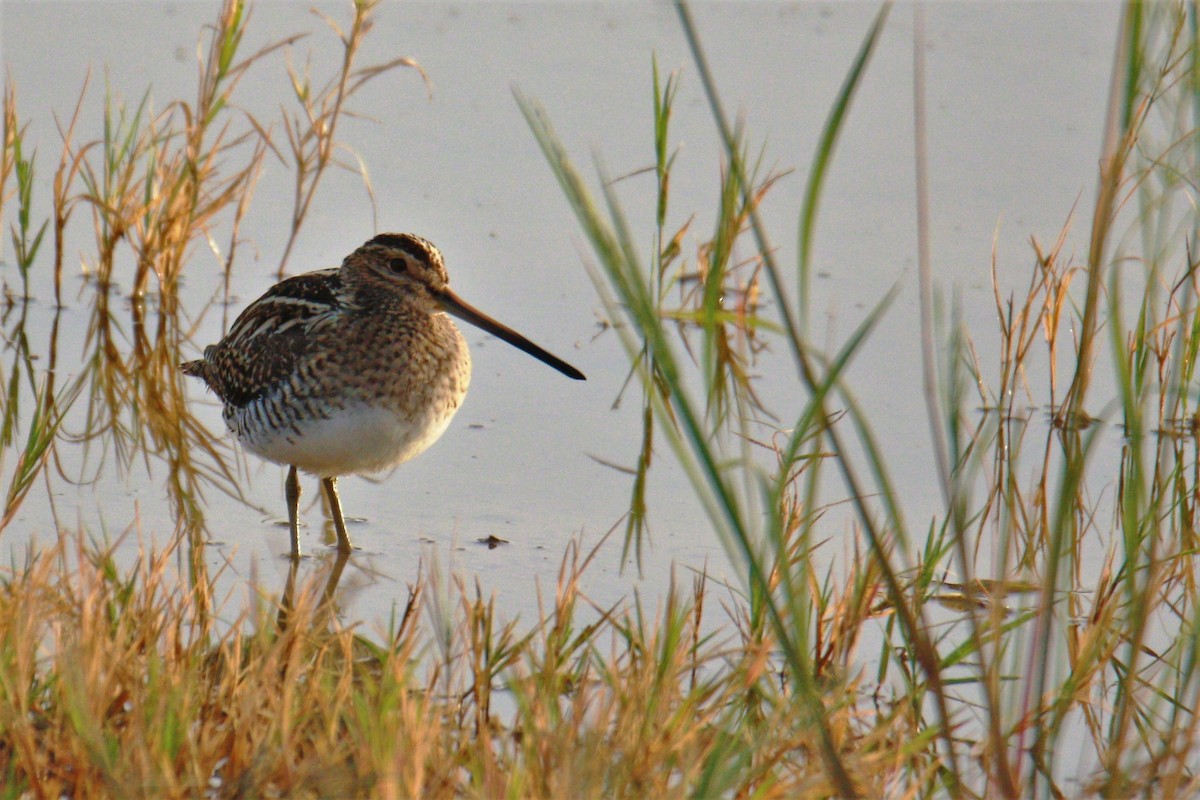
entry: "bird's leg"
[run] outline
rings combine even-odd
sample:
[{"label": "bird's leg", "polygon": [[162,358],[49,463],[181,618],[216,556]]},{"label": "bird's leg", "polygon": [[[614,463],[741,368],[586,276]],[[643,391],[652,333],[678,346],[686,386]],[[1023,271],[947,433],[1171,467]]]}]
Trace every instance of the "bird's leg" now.
[{"label": "bird's leg", "polygon": [[336,486],[336,477],[327,477],[322,479],[322,482],[330,508],[331,516],[335,526],[338,542],[338,552],[343,553],[349,553],[352,549],[352,545],[346,529],[345,523]]},{"label": "bird's leg", "polygon": [[299,532],[298,525],[298,510],[300,494],[300,486],[296,467],[292,465],[289,470],[285,485],[285,495],[288,507],[288,512],[291,543],[291,558],[297,561],[300,557]]}]

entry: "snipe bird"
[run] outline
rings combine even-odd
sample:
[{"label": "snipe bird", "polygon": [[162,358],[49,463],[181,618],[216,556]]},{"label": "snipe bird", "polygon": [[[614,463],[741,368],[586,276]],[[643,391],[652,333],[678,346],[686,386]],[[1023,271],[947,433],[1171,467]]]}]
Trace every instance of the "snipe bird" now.
[{"label": "snipe bird", "polygon": [[223,403],[225,424],[248,450],[267,460],[289,467],[285,488],[293,559],[300,556],[298,521],[299,470],[319,477],[328,501],[341,553],[352,549],[335,484],[339,476],[384,471],[417,456],[439,439],[466,395],[472,363],[465,340],[447,313],[479,327],[576,380],[586,379],[579,370],[466,303],[451,291],[440,251],[426,239],[410,234],[381,234],[349,254],[340,267],[315,271],[282,280],[248,306],[236,319],[224,339],[204,349],[203,358],[182,364],[183,373],[201,378]]}]

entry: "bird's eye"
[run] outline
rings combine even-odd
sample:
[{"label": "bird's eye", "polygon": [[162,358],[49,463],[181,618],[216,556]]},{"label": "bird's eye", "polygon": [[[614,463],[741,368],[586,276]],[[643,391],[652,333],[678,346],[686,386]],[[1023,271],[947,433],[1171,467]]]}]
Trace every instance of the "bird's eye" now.
[{"label": "bird's eye", "polygon": [[400,274],[406,273],[408,268],[408,263],[407,259],[398,257],[396,258],[391,258],[388,262],[389,267],[393,273]]}]

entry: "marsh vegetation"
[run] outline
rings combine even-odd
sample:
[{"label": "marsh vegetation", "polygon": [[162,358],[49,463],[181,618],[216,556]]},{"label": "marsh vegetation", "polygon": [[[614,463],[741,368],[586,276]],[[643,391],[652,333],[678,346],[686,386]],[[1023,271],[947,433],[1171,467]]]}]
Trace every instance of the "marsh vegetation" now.
[{"label": "marsh vegetation", "polygon": [[[0,215],[5,227],[0,475],[3,541],[30,495],[78,480],[61,454],[81,450],[87,470],[142,461],[161,471],[176,529],[153,532],[130,562],[96,531],[66,527],[28,552],[13,548],[0,587],[0,797],[90,797],[1191,797],[1197,793],[1200,641],[1195,562],[1200,474],[1195,363],[1200,344],[1197,265],[1197,15],[1192,3],[1125,6],[1094,195],[1081,199],[1068,224],[1087,230],[1084,254],[1033,238],[1025,293],[994,292],[995,328],[968,331],[931,278],[925,217],[920,216],[921,368],[942,513],[929,524],[908,519],[888,463],[845,373],[889,306],[886,289],[858,327],[830,349],[814,338],[811,253],[829,164],[890,10],[885,6],[863,38],[807,169],[795,264],[782,264],[760,212],[778,178],[752,132],[726,113],[686,5],[677,9],[724,150],[714,227],[701,232],[672,195],[672,112],[680,75],[648,74],[647,156],[654,179],[652,246],[637,237],[602,161],[583,169],[554,132],[554,110],[518,93],[516,99],[591,247],[587,264],[611,328],[630,356],[625,401],[640,400],[643,437],[630,474],[629,515],[602,547],[623,545],[635,564],[646,546],[647,487],[659,458],[680,462],[707,517],[742,582],[726,587],[681,569],[666,595],[596,607],[579,588],[596,551],[572,540],[537,620],[515,620],[469,579],[422,569],[382,631],[336,613],[344,557],[289,575],[284,587],[251,586],[257,601],[237,608],[215,595],[203,551],[222,523],[205,515],[206,494],[240,494],[236,451],[189,408],[179,367],[201,315],[226,313],[223,295],[184,302],[180,279],[202,252],[231,275],[239,266],[240,231],[264,158],[289,164],[295,184],[281,273],[325,175],[363,166],[345,158],[337,135],[362,86],[394,70],[420,70],[411,59],[359,63],[374,4],[361,1],[329,25],[323,59],[293,70],[278,120],[254,119],[236,106],[238,81],[295,38],[243,53],[248,8],[228,0],[200,41],[196,95],[162,107],[106,96],[102,130],[89,129],[77,109],[58,118],[62,149],[54,158],[27,147],[21,88],[5,81]],[[826,512],[831,491],[853,511],[852,558],[829,566]],[[756,364],[767,347],[789,364],[791,406],[765,405]],[[66,231],[91,231],[84,289],[72,297]],[[87,320],[83,359],[59,352],[60,319]],[[919,211],[925,214],[920,57],[915,104]],[[54,306],[46,332],[25,325],[33,303]],[[32,272],[49,271],[55,297],[30,297]],[[974,343],[998,340],[998,362],[984,362]],[[40,220],[33,197],[48,197],[53,213]]]}]

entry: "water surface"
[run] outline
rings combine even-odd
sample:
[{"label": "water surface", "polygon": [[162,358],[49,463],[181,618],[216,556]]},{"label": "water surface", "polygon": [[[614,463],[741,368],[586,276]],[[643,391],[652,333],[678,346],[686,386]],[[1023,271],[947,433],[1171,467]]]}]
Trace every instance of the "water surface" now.
[{"label": "water surface", "polygon": [[[375,482],[346,477],[340,487],[357,545],[345,613],[381,625],[423,561],[476,578],[511,614],[535,614],[535,579],[551,586],[567,542],[595,543],[622,518],[630,479],[603,462],[633,466],[640,435],[636,396],[613,409],[628,369],[583,266],[591,255],[511,96],[513,86],[541,102],[587,174],[595,153],[611,176],[631,175],[653,163],[651,62],[683,74],[672,134],[678,148],[670,217],[677,226],[694,213],[692,245],[708,232],[717,198],[721,150],[674,12],[665,4],[464,4],[382,5],[362,63],[412,56],[431,78],[432,97],[416,73],[402,70],[371,85],[354,105],[367,119],[348,121],[340,138],[369,169],[376,210],[356,176],[332,173],[321,190],[289,264],[291,273],[330,266],[378,231],[415,231],[442,248],[457,293],[587,372],[588,383],[575,383],[478,330],[465,330],[476,365],[469,398],[444,437],[431,451]],[[985,364],[996,352],[989,267],[994,244],[1003,291],[1025,286],[1033,260],[1028,238],[1054,239],[1076,202],[1086,209],[1093,189],[1117,14],[1115,3],[928,5],[928,101],[934,266],[939,286],[957,293]],[[895,303],[849,375],[875,426],[915,527],[940,512],[920,388],[915,262],[911,9],[894,9],[838,148],[822,205],[815,252],[817,336],[836,345],[893,285],[901,287]],[[153,106],[194,95],[196,41],[216,4],[4,3],[0,7],[3,54],[44,180],[53,170],[60,144],[53,119],[67,119],[90,70],[80,135],[98,136],[105,89],[134,105],[148,88]],[[700,4],[693,10],[728,107],[742,115],[769,168],[796,170],[781,180],[764,208],[782,263],[794,263],[797,211],[821,124],[877,8],[868,4]],[[176,529],[160,463],[65,445],[59,451],[63,475],[35,488],[5,537],[9,549],[79,526],[98,536],[127,532],[126,548],[168,536]],[[666,448],[652,469],[651,542],[642,574],[621,568],[619,536],[608,542],[589,571],[588,592],[602,604],[614,602],[640,583],[654,596],[666,585],[672,563],[736,580]],[[289,171],[269,157],[243,229],[229,306],[200,311],[221,292],[219,257],[197,245],[186,270],[186,313],[197,321],[188,359],[219,338],[237,310],[273,284],[291,207]],[[282,586],[287,548],[281,468],[249,458],[240,479],[245,501],[214,490],[203,495],[210,538],[206,556],[232,588],[251,571]],[[338,52],[334,40],[303,4],[259,4],[243,52],[297,31],[313,32],[291,50],[295,64],[311,57],[314,76],[330,74]],[[67,242],[69,280],[59,332],[60,370],[82,355],[91,292],[76,276],[92,256],[89,221],[79,218]],[[238,104],[266,121],[290,100],[282,55],[264,61],[239,87]],[[759,365],[766,402],[786,420],[800,407],[790,366],[766,353]],[[652,177],[624,179],[618,191],[648,251],[652,242]],[[35,275],[26,332],[35,351],[47,341],[52,299],[48,269]],[[188,400],[215,436],[224,436],[215,400],[193,382]],[[828,516],[831,555],[850,553],[851,521],[835,512]],[[302,545],[321,552],[321,510],[306,503]],[[509,541],[493,550],[474,542],[490,535]],[[323,4],[320,10],[344,21],[343,4]],[[20,284],[7,262],[0,275],[10,288]],[[317,481],[307,479],[306,498],[317,497]]]}]

